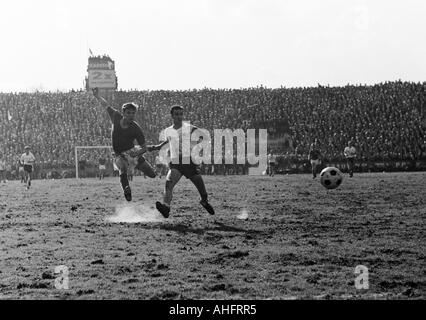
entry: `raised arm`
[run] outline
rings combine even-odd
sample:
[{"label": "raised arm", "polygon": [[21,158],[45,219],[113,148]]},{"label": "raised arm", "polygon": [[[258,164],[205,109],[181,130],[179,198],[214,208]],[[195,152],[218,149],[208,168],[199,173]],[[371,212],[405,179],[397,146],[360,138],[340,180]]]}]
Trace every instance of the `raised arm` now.
[{"label": "raised arm", "polygon": [[106,110],[108,113],[111,120],[112,121],[114,121],[114,117],[120,114],[116,109],[112,108],[107,100],[99,95],[98,88],[93,88],[92,90],[95,97],[100,103],[102,106],[106,108]]},{"label": "raised arm", "polygon": [[106,107],[107,109],[109,108],[113,109],[110,105],[108,101],[104,98],[99,95],[99,91],[98,88],[93,88],[92,91],[95,98],[100,102],[102,106]]}]

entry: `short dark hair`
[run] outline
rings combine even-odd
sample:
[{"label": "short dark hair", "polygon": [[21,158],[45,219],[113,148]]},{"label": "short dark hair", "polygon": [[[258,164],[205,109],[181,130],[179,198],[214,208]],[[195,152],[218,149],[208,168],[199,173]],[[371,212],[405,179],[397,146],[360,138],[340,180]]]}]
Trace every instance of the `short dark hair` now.
[{"label": "short dark hair", "polygon": [[170,108],[170,112],[172,116],[174,111],[175,110],[184,110],[182,106],[178,105],[174,105]]},{"label": "short dark hair", "polygon": [[135,109],[133,110],[137,111],[139,107],[138,106],[136,103],[132,102],[127,102],[129,103],[125,103],[122,105],[122,109],[123,113],[126,109]]}]

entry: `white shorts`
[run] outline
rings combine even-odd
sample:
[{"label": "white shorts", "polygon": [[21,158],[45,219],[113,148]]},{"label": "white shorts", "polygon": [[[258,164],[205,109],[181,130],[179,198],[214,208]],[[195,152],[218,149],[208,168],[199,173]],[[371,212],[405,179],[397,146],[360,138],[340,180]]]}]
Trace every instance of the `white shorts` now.
[{"label": "white shorts", "polygon": [[310,160],[311,162],[312,167],[314,165],[320,165],[321,164],[321,160],[317,159],[318,160]]},{"label": "white shorts", "polygon": [[114,162],[114,167],[117,168],[120,173],[120,174],[124,172],[130,173],[134,173],[134,169],[137,164],[137,158],[132,157],[127,153],[125,152],[119,155],[115,155]]},{"label": "white shorts", "polygon": [[106,170],[106,166],[104,165],[99,165],[99,170]]}]

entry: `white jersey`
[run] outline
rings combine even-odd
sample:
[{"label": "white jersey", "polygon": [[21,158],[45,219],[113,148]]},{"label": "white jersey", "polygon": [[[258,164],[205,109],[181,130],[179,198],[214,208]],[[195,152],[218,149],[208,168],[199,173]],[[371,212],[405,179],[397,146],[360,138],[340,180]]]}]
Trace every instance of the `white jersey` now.
[{"label": "white jersey", "polygon": [[[192,149],[196,144],[197,146],[197,141],[191,141],[191,133],[198,128],[184,121],[179,129],[175,129],[172,125],[164,130],[164,135],[163,139],[169,141],[170,155],[171,161],[186,157],[190,157]],[[183,150],[182,135],[184,132],[183,138],[189,140],[183,143],[190,145],[188,150]],[[185,154],[182,152],[185,151]]]},{"label": "white jersey", "polygon": [[346,158],[355,158],[356,156],[356,149],[353,147],[346,147],[344,150],[344,154]]},{"label": "white jersey", "polygon": [[35,161],[35,159],[34,155],[30,152],[29,151],[28,156],[26,153],[22,154],[20,160],[23,165],[33,165]]}]

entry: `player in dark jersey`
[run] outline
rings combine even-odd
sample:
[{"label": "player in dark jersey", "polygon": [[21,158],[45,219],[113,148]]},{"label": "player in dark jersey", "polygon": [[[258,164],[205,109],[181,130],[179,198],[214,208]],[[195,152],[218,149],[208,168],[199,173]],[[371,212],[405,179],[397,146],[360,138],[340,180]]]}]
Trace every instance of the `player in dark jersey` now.
[{"label": "player in dark jersey", "polygon": [[321,163],[321,154],[318,147],[318,143],[316,139],[315,142],[311,144],[309,152],[308,159],[311,162],[313,179],[315,179],[317,174],[317,168]]},{"label": "player in dark jersey", "polygon": [[[137,160],[136,168],[151,178],[155,178],[156,174],[153,168],[145,159],[142,155],[146,152],[145,137],[138,123],[134,121],[138,106],[132,102],[123,104],[122,109],[122,113],[109,106],[108,102],[104,98],[99,96],[97,88],[92,91],[94,96],[105,106],[112,123],[112,145],[114,153],[114,161],[119,171],[121,185],[123,189],[126,200],[131,201],[132,197],[128,177],[128,170],[131,169],[132,164],[135,159]],[[135,148],[134,141],[136,140],[139,146]]]}]

